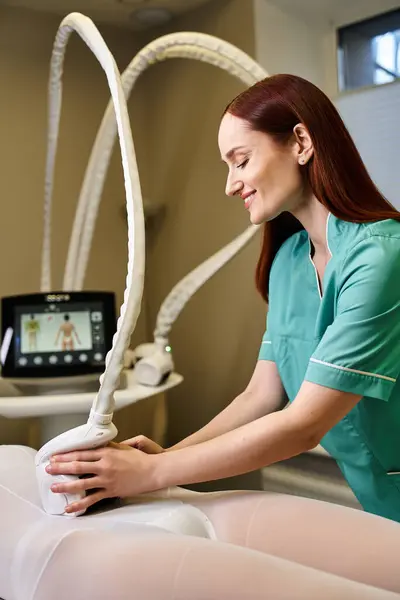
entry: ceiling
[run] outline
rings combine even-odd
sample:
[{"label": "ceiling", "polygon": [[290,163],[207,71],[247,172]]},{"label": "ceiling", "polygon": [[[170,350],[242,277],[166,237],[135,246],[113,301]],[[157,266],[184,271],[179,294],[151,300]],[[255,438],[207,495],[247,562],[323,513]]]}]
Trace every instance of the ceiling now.
[{"label": "ceiling", "polygon": [[[1,4],[7,6],[28,8],[34,10],[48,12],[63,16],[72,12],[80,12],[93,19],[94,21],[128,27],[134,30],[144,29],[154,24],[162,24],[151,21],[152,15],[148,15],[148,20],[144,23],[134,16],[137,9],[167,9],[172,17],[182,14],[207,3],[211,0],[2,0]],[[153,13],[153,18],[157,19],[157,14]]]},{"label": "ceiling", "polygon": [[[222,0],[0,0],[2,5],[27,8],[40,11],[51,12],[63,16],[74,11],[81,12],[90,17],[96,22],[109,23],[126,27],[136,30],[141,30],[153,25],[151,21],[144,23],[135,18],[135,12],[139,9],[168,9],[172,17],[192,10],[199,6],[212,2],[216,3]],[[400,0],[264,0],[287,11],[304,18],[333,23],[339,25],[366,18],[376,14],[400,7]],[[252,0],[240,0],[249,4]]]}]

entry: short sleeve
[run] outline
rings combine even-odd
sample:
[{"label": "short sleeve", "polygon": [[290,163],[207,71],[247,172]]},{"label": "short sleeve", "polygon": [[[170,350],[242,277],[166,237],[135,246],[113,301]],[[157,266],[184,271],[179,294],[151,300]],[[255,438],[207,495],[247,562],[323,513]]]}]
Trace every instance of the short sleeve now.
[{"label": "short sleeve", "polygon": [[357,244],[345,259],[338,274],[336,314],[332,323],[327,329],[310,360],[305,379],[327,387],[388,401],[400,371],[400,238],[386,236],[372,236]]},{"label": "short sleeve", "polygon": [[275,361],[273,351],[273,346],[268,326],[268,318],[267,316],[266,330],[263,336],[258,356],[258,360],[264,360]]}]

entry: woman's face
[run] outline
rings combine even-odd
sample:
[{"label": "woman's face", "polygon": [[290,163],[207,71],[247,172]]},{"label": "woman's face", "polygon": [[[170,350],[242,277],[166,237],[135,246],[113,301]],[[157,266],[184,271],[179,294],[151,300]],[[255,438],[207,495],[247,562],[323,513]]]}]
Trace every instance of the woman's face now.
[{"label": "woman's face", "polygon": [[299,139],[294,133],[292,142],[285,145],[277,144],[271,137],[264,133],[252,130],[247,121],[226,113],[221,121],[218,138],[218,142],[222,160],[227,163],[229,170],[226,187],[226,194],[230,196],[239,195],[244,202],[245,208],[250,212],[250,219],[253,224],[260,224],[274,218],[284,211],[293,211],[304,199],[304,183],[301,176],[299,164],[302,160],[305,164],[308,154],[302,144],[301,133]]}]

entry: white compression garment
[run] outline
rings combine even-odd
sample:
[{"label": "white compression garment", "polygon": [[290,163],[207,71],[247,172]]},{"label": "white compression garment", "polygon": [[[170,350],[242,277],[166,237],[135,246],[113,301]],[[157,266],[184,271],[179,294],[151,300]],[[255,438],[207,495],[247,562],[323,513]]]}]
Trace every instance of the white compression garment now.
[{"label": "white compression garment", "polygon": [[400,541],[400,524],[356,510],[308,499],[263,492],[232,492],[203,494],[177,489],[111,505],[76,519],[48,515],[43,511],[38,494],[34,469],[35,450],[20,446],[0,446],[0,597],[5,600],[317,600],[400,600],[400,575],[398,564]]}]

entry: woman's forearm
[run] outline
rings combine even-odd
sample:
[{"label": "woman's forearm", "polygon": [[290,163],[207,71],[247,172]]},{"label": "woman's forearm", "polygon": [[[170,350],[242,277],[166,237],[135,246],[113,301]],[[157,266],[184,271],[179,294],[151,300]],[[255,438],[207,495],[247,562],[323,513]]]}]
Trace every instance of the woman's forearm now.
[{"label": "woman's forearm", "polygon": [[253,393],[246,391],[239,395],[223,410],[207,424],[202,428],[184,439],[175,445],[167,449],[167,452],[184,448],[210,440],[259,418],[272,411],[277,410],[278,406],[274,402],[269,405],[264,399],[260,399]]},{"label": "woman's forearm", "polygon": [[280,411],[268,415],[205,442],[157,455],[154,462],[154,482],[157,489],[178,485],[190,484],[230,477],[252,471],[299,454],[313,448],[316,442],[309,433],[298,428],[291,418],[288,418],[287,411]]}]

